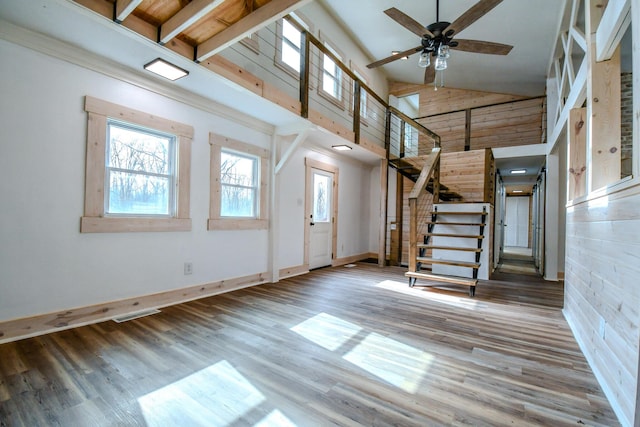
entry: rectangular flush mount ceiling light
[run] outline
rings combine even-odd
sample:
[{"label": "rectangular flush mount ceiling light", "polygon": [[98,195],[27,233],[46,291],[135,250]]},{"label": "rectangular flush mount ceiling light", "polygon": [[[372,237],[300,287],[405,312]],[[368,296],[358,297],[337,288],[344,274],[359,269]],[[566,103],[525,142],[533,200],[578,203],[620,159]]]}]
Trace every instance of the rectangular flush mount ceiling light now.
[{"label": "rectangular flush mount ceiling light", "polygon": [[514,174],[525,174],[527,172],[526,169],[514,169],[509,171],[511,172],[509,173]]},{"label": "rectangular flush mount ceiling light", "polygon": [[168,79],[174,81],[185,76],[189,74],[187,71],[168,62],[160,58],[158,58],[143,66],[145,69]]},{"label": "rectangular flush mount ceiling light", "polygon": [[352,149],[350,146],[346,145],[333,145],[332,148],[339,151],[347,151]]}]

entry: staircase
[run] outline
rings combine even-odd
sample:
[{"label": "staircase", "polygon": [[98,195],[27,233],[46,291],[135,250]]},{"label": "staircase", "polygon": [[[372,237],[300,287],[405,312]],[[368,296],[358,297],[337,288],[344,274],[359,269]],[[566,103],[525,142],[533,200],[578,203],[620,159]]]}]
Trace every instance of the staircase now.
[{"label": "staircase", "polygon": [[[440,156],[440,148],[434,148],[430,154],[408,158],[395,159],[393,164],[401,173],[416,182],[409,196],[410,219],[409,224],[409,269],[404,275],[409,278],[409,286],[414,287],[419,279],[463,285],[469,287],[469,295],[473,297],[478,280],[478,272],[481,266],[482,243],[484,239],[488,213],[485,207],[480,211],[464,212],[469,209],[438,211],[436,206],[430,213],[430,220],[426,221],[427,233],[423,236],[418,236],[419,209],[417,199],[425,192],[432,192],[434,206],[442,199],[447,202],[460,200],[461,196],[449,190],[439,182]],[[442,274],[435,270],[452,270],[454,274]],[[431,266],[431,273],[425,270],[426,266]],[[432,256],[426,256],[427,251],[432,251]]]},{"label": "staircase", "polygon": [[[487,210],[466,212],[462,210],[439,212],[436,206],[431,213],[431,220],[427,222],[428,226],[428,232],[424,237],[423,243],[416,244],[418,254],[415,263],[415,270],[411,270],[404,274],[409,278],[409,286],[414,287],[418,278],[419,279],[465,285],[469,287],[469,295],[474,296],[478,278],[478,271],[481,266],[480,262],[485,228],[487,224]],[[438,266],[444,266],[455,271],[470,271],[470,278],[459,275],[429,273],[421,270],[425,265]],[[427,249],[432,251],[432,257],[424,256]]]},{"label": "staircase", "polygon": [[[490,222],[493,187],[494,162],[489,152],[479,150],[447,154],[447,168],[444,172],[447,180],[456,187],[454,191],[441,183],[441,137],[393,107],[389,107],[385,139],[388,165],[415,183],[408,198],[409,212],[409,237],[408,270],[405,274],[411,287],[416,286],[418,278],[427,281],[423,286],[433,286],[435,282],[453,283],[469,287],[469,296],[475,296],[475,289],[479,279],[488,279],[491,255]],[[436,206],[442,201],[440,210]]]}]

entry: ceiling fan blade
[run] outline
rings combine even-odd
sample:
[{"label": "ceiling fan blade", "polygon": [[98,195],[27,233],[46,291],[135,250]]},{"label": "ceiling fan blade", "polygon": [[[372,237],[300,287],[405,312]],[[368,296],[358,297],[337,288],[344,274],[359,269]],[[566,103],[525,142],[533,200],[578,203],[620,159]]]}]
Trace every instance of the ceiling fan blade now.
[{"label": "ceiling fan blade", "polygon": [[394,7],[386,10],[383,12],[393,19],[401,25],[407,29],[420,37],[427,35],[433,38],[433,34],[422,25],[409,16]]},{"label": "ceiling fan blade", "polygon": [[367,68],[374,68],[388,63],[394,61],[398,60],[404,57],[407,57],[419,51],[423,50],[423,46],[418,46],[411,49],[405,51],[397,53],[385,58],[374,62],[367,65]]},{"label": "ceiling fan blade", "polygon": [[432,83],[435,79],[435,74],[436,74],[434,66],[430,66],[425,69],[424,80],[424,84],[428,84]]},{"label": "ceiling fan blade", "polygon": [[486,54],[502,55],[506,55],[512,50],[513,46],[509,45],[485,41],[472,40],[458,39],[454,40],[459,44],[455,47],[451,48],[462,51]]},{"label": "ceiling fan blade", "polygon": [[459,17],[445,29],[444,34],[450,30],[454,30],[455,34],[459,33],[491,10],[503,1],[501,0],[481,0],[469,9]]}]

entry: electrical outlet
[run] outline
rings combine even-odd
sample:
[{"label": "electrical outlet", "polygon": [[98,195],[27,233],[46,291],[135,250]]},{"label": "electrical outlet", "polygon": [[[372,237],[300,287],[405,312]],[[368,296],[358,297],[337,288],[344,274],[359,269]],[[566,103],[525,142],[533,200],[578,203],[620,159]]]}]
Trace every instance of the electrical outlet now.
[{"label": "electrical outlet", "polygon": [[193,272],[193,266],[191,262],[185,262],[184,265],[184,275],[191,275]]}]

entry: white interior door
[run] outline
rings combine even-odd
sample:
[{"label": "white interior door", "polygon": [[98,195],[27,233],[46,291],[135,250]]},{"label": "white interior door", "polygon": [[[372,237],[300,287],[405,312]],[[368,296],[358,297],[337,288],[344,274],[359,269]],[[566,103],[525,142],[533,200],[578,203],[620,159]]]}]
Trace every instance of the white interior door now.
[{"label": "white interior door", "polygon": [[506,197],[506,211],[505,246],[520,247],[528,247],[529,221],[529,197]]},{"label": "white interior door", "polygon": [[311,210],[309,217],[309,268],[312,269],[331,265],[332,259],[332,243],[333,229],[332,225],[333,173],[313,168],[312,167]]}]

